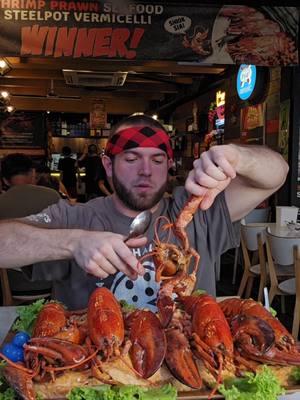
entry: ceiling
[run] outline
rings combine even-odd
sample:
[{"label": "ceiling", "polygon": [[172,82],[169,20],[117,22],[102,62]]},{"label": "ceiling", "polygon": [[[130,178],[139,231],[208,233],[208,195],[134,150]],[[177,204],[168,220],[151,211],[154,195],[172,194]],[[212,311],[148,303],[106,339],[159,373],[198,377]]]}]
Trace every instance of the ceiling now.
[{"label": "ceiling", "polygon": [[[165,106],[169,102],[177,98],[182,97],[203,87],[224,73],[226,67],[220,66],[202,66],[198,64],[156,61],[136,62],[130,62],[103,60],[74,60],[8,57],[6,60],[12,68],[5,75],[0,77],[0,90],[7,90],[10,94],[10,102],[16,109],[75,112],[89,112],[92,108],[93,103],[99,99],[104,100],[107,112],[114,114],[128,114],[138,111],[155,110]],[[110,79],[114,72],[127,72],[125,83],[121,86],[107,86],[95,87],[93,78],[92,86],[75,86],[66,84],[63,69],[82,71],[88,71],[88,76],[96,74],[101,77],[103,72]]]}]

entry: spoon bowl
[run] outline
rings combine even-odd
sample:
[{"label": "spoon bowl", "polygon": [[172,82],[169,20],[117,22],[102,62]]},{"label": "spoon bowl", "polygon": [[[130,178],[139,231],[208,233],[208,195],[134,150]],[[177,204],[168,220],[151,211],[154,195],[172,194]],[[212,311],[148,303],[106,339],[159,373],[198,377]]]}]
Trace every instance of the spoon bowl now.
[{"label": "spoon bowl", "polygon": [[136,237],[140,236],[145,233],[151,223],[152,215],[151,211],[147,210],[145,210],[137,215],[132,222],[130,226],[129,234],[127,237],[124,241],[125,242],[134,237]]}]

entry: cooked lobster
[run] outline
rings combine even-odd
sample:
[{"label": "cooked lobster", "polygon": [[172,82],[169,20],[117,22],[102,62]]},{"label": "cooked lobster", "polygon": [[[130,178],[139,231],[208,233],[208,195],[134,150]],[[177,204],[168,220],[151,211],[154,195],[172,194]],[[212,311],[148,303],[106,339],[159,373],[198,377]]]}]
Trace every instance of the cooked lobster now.
[{"label": "cooked lobster", "polygon": [[166,336],[159,319],[154,313],[148,310],[136,310],[128,314],[126,318],[126,327],[129,332],[129,338],[131,345],[129,352],[133,366],[140,376],[146,379],[153,375],[160,367],[164,360],[166,352]]},{"label": "cooked lobster", "polygon": [[297,348],[293,338],[277,318],[276,318],[260,304],[251,299],[241,299],[235,298],[223,300],[220,304],[221,308],[225,315],[231,328],[235,348],[238,354],[239,361],[243,364],[243,360],[248,359],[257,361],[261,363],[283,365],[300,365],[300,353]]}]

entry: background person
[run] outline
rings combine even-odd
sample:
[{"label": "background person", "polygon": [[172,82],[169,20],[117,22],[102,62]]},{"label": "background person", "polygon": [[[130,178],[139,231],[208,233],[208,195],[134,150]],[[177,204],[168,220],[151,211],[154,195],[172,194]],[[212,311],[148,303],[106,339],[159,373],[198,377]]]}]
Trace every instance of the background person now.
[{"label": "background person", "polygon": [[77,197],[77,192],[76,185],[77,181],[76,177],[77,167],[76,160],[71,157],[72,151],[69,146],[64,146],[62,149],[62,158],[60,158],[58,165],[58,169],[61,173],[61,180],[67,191],[69,197],[76,199]]},{"label": "background person", "polygon": [[31,158],[22,153],[14,153],[6,156],[2,159],[1,164],[1,173],[4,186],[6,190],[12,186],[23,184],[35,184],[36,177],[35,174],[35,169]]},{"label": "background person", "polygon": [[[212,147],[195,161],[184,186],[176,188],[172,197],[163,197],[167,183],[168,171],[173,162],[173,154],[168,134],[158,122],[149,117],[142,115],[126,118],[112,130],[112,136],[108,142],[103,162],[108,178],[113,180],[114,195],[94,199],[86,204],[72,206],[62,201],[39,214],[26,219],[26,223],[11,221],[0,224],[0,239],[3,245],[0,249],[1,267],[21,265],[25,257],[29,263],[57,259],[73,259],[71,268],[34,268],[33,279],[54,279],[55,297],[72,309],[86,307],[90,293],[97,287],[104,286],[110,289],[117,297],[137,306],[155,309],[157,292],[160,286],[154,280],[155,266],[152,259],[139,263],[138,259],[152,250],[154,237],[154,223],[162,214],[174,222],[190,195],[204,196],[199,208],[186,230],[191,244],[201,256],[196,286],[215,296],[215,282],[214,261],[226,250],[237,246],[239,242],[238,221],[264,199],[277,190],[284,183],[288,170],[287,164],[279,154],[261,146],[220,145]],[[152,223],[143,237],[132,239],[124,243],[131,222],[138,213],[146,208],[153,212]],[[166,241],[167,232],[160,232],[160,241]],[[34,227],[28,223],[42,224]],[[173,236],[172,241],[179,244]]]},{"label": "background person", "polygon": [[[21,218],[29,215],[38,213],[50,205],[57,203],[60,199],[59,193],[52,188],[42,187],[36,185],[35,174],[32,160],[24,154],[17,153],[9,155],[2,160],[1,167],[4,180],[8,186],[8,190],[0,195],[0,220],[4,220],[10,218]],[[16,295],[34,295],[48,293],[52,291],[52,282],[40,280],[34,282],[30,281],[22,271],[14,269],[7,270],[7,275],[11,291]],[[23,264],[25,262],[23,257]],[[27,268],[33,268],[28,266]]]},{"label": "background person", "polygon": [[100,157],[98,154],[98,148],[95,144],[85,145],[84,150],[82,156],[78,159],[77,164],[80,168],[85,167],[85,179],[86,199],[87,201],[96,197],[103,195],[99,187],[98,182],[101,171],[102,165]]}]

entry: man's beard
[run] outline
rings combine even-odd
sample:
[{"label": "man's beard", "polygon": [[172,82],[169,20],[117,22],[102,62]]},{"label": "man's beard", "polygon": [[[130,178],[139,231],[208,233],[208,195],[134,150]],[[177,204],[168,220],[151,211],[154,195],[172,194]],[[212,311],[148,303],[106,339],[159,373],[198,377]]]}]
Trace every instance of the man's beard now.
[{"label": "man's beard", "polygon": [[154,193],[151,197],[141,195],[139,196],[134,194],[131,190],[126,188],[121,181],[117,178],[114,172],[112,176],[113,186],[115,191],[119,198],[126,206],[135,211],[142,211],[151,208],[157,204],[163,196],[166,190],[167,186],[167,181],[162,185],[158,191]]}]

